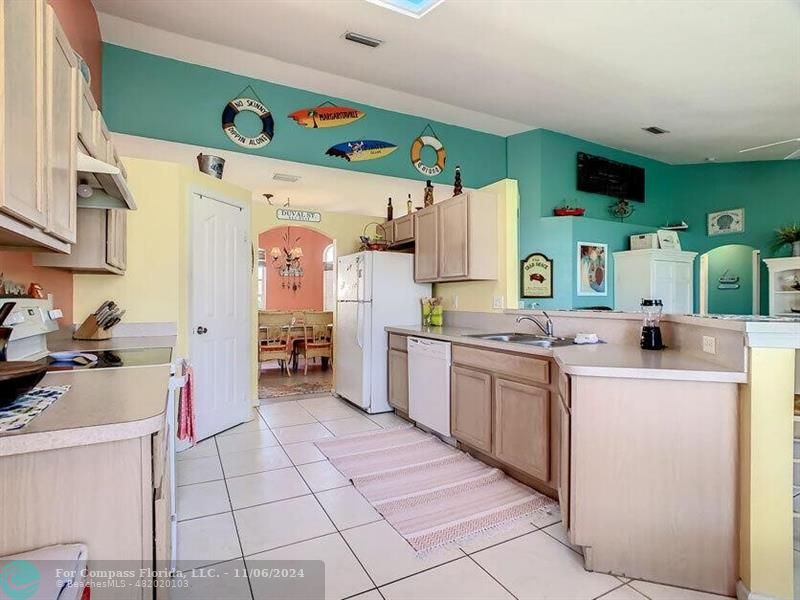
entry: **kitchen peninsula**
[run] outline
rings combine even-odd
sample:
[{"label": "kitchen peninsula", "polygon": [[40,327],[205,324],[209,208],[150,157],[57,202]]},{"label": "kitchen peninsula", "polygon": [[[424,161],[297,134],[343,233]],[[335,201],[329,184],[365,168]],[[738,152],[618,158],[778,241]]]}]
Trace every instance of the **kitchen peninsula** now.
[{"label": "kitchen peninsula", "polygon": [[[133,568],[154,566],[154,561],[168,559],[170,533],[169,510],[171,493],[167,420],[170,371],[169,358],[175,338],[118,338],[103,342],[87,342],[93,351],[103,344],[105,350],[147,348],[156,343],[166,347],[164,364],[55,372],[48,373],[42,381],[43,386],[70,386],[69,391],[22,429],[0,434],[0,519],[4,523],[0,546],[0,556],[59,543],[85,543],[89,550],[90,568],[93,561],[123,560]],[[146,591],[140,587],[110,590],[99,587],[92,590],[92,598],[143,598]]]},{"label": "kitchen peninsula", "polygon": [[[516,324],[516,317],[530,312],[509,310],[505,314],[448,312],[443,328],[390,327],[390,394],[397,410],[406,414],[408,405],[397,382],[408,376],[399,357],[407,336],[442,340],[452,344],[450,415],[452,435],[465,450],[558,500],[570,543],[581,547],[587,569],[734,596],[738,585],[748,586],[749,569],[759,560],[755,537],[780,528],[756,522],[764,517],[755,513],[764,492],[750,487],[753,473],[761,468],[751,449],[764,431],[764,423],[753,419],[754,409],[770,385],[769,397],[774,406],[786,404],[786,420],[772,435],[791,458],[791,377],[770,377],[767,383],[757,371],[765,344],[776,344],[784,351],[770,357],[772,363],[793,372],[793,344],[800,344],[800,321],[785,319],[725,319],[670,315],[663,320],[667,350],[656,352],[641,350],[638,345],[639,314],[556,311],[551,313],[556,335],[570,337],[580,332],[596,332],[606,343],[595,345],[534,345],[485,339],[490,332],[530,333],[530,323]],[[789,522],[779,542],[787,545],[786,566],[791,572],[791,495],[786,493]],[[703,338],[713,338],[714,354],[703,352]],[[785,474],[787,489],[791,489],[790,461]]]}]

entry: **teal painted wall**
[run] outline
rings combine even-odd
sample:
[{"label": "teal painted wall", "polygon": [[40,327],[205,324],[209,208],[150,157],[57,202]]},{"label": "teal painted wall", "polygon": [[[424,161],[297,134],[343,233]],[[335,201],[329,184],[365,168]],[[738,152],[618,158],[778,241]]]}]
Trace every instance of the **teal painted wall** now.
[{"label": "teal painted wall", "polygon": [[[752,255],[754,248],[750,246],[737,244],[732,244],[715,248],[708,252],[708,312],[712,314],[752,314],[753,310],[752,303],[753,280]],[[719,289],[719,278],[726,277],[739,276],[739,289]]]},{"label": "teal painted wall", "polygon": [[[434,121],[420,117],[376,108],[345,99],[332,97],[141,52],[111,44],[103,44],[103,112],[110,131],[260,155],[298,162],[420,180],[428,179],[412,166],[409,155],[411,144],[427,124],[431,124],[445,146],[447,157],[445,171],[433,180],[443,183],[453,182],[455,165],[461,165],[464,186],[481,187],[506,177],[506,138]],[[230,141],[221,128],[221,115],[225,105],[250,84],[272,113],[275,121],[274,139],[262,149],[244,149]],[[299,109],[315,106],[326,100],[366,111],[366,116],[347,126],[314,130],[299,126],[286,116]],[[361,139],[376,139],[396,144],[398,149],[381,159],[349,163],[342,158],[325,156],[325,151],[334,144]],[[260,127],[257,117],[249,112],[237,116],[237,126],[246,134],[256,133]],[[425,154],[425,163],[432,164],[436,160]]]}]

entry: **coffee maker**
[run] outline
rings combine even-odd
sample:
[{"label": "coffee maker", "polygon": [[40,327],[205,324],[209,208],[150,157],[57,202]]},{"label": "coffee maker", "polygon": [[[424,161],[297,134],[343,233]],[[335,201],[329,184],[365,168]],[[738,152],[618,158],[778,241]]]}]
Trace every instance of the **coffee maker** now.
[{"label": "coffee maker", "polygon": [[662,338],[660,327],[660,321],[663,310],[663,302],[659,299],[647,299],[643,298],[641,302],[641,307],[643,315],[643,321],[641,333],[640,344],[641,348],[647,350],[661,350],[665,348]]}]

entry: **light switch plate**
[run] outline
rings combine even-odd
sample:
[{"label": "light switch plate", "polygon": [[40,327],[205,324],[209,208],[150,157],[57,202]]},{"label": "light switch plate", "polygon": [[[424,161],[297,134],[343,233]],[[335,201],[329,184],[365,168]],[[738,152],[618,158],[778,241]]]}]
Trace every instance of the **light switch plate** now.
[{"label": "light switch plate", "polygon": [[455,310],[458,309],[459,299],[458,295],[453,295],[451,299],[452,310],[453,309]]},{"label": "light switch plate", "polygon": [[493,299],[493,309],[503,309],[505,304],[503,296],[494,296]]},{"label": "light switch plate", "polygon": [[716,354],[716,338],[712,336],[703,336],[702,341],[702,348],[704,352],[711,354]]}]

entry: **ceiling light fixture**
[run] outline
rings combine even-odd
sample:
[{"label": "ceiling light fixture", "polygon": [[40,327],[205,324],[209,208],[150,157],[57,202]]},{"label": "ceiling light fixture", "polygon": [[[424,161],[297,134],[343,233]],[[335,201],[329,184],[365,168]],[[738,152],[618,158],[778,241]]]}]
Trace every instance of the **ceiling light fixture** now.
[{"label": "ceiling light fixture", "polygon": [[656,126],[650,126],[642,128],[642,130],[655,135],[660,135],[669,133],[671,132],[667,130]]},{"label": "ceiling light fixture", "polygon": [[371,3],[404,15],[419,19],[424,16],[445,0],[366,0]]},{"label": "ceiling light fixture", "polygon": [[374,38],[361,34],[353,32],[348,31],[343,36],[346,40],[362,45],[372,48],[376,48],[383,44],[383,41],[376,38]]},{"label": "ceiling light fixture", "polygon": [[274,173],[272,179],[278,181],[293,183],[297,182],[301,178],[300,176],[282,173]]}]

